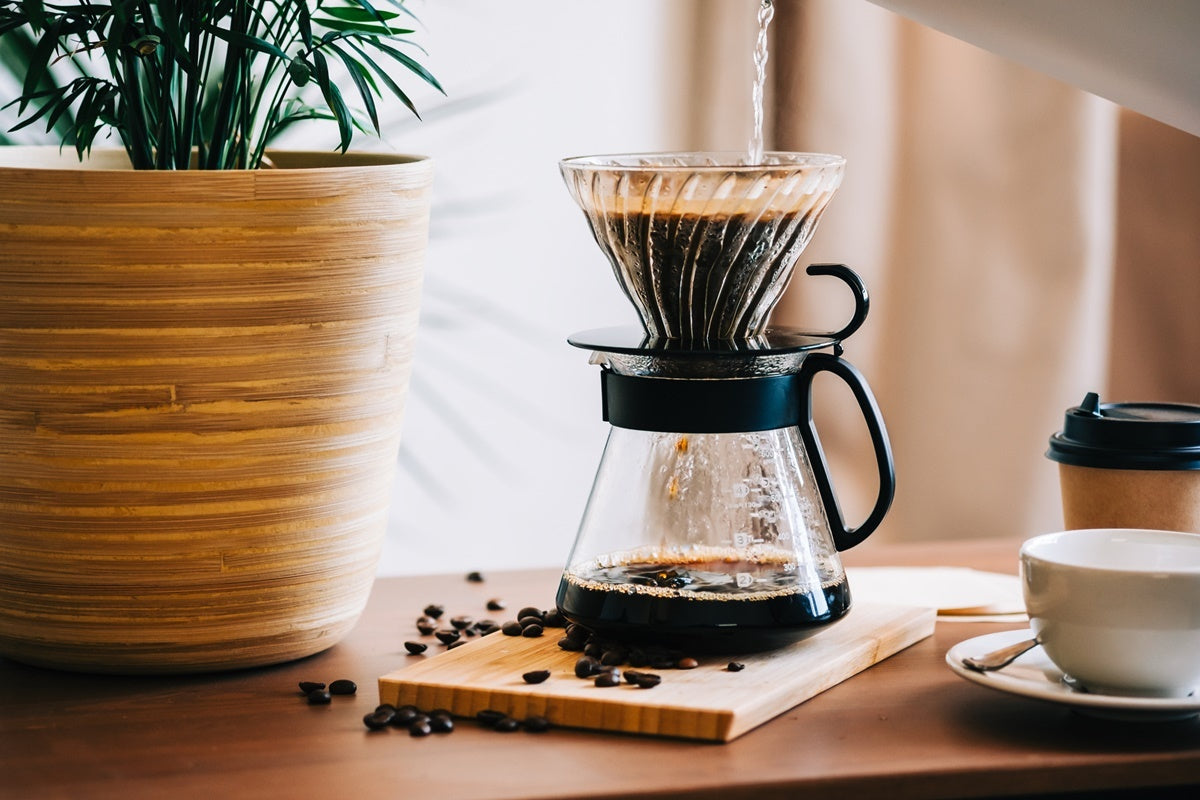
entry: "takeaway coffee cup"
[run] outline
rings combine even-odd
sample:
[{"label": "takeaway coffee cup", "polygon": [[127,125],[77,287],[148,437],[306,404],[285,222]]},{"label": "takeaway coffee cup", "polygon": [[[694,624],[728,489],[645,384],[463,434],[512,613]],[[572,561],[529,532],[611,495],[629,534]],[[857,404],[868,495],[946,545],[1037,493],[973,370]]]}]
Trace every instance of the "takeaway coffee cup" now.
[{"label": "takeaway coffee cup", "polygon": [[1160,403],[1100,403],[1097,393],[1088,393],[1080,406],[1066,410],[1063,429],[1051,436],[1046,456],[1059,464],[1064,524],[1066,529],[1099,528],[1142,528],[1200,533],[1200,406]]},{"label": "takeaway coffee cup", "polygon": [[1031,626],[1049,659],[1075,682],[1090,692],[1131,696],[1183,697],[1200,690],[1200,534],[1136,529],[1095,529],[1052,533],[1030,539],[1021,546],[1020,563],[1023,591]]}]

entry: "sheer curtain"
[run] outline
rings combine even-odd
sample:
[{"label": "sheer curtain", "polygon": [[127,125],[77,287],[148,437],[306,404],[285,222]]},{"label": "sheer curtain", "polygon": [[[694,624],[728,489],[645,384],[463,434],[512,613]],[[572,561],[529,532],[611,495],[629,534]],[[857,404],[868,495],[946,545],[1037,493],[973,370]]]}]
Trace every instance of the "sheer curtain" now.
[{"label": "sheer curtain", "polygon": [[[1106,400],[1172,400],[1200,403],[1200,314],[1200,233],[1200,150],[1194,137],[1124,111],[1112,104],[860,0],[777,0],[771,38],[768,148],[842,153],[848,159],[847,176],[801,263],[843,261],[859,271],[872,291],[872,311],[865,327],[846,344],[846,357],[864,370],[880,401],[895,449],[898,483],[896,503],[878,536],[882,539],[1021,538],[1061,526],[1056,469],[1042,454],[1065,409],[1095,390]],[[696,62],[695,102],[691,147],[738,147],[749,115],[749,67],[757,2],[698,4],[691,56]],[[864,514],[876,487],[862,426],[844,389],[818,386],[818,421],[848,517]],[[814,329],[835,329],[850,306],[833,287],[799,273],[777,311],[776,321]]]}]

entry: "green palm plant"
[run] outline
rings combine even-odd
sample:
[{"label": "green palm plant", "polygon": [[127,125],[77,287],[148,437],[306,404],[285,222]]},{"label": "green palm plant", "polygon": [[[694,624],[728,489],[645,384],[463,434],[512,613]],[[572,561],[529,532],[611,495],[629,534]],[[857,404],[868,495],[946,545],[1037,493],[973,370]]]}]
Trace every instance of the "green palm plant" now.
[{"label": "green palm plant", "polygon": [[[398,70],[442,91],[436,79],[409,51],[424,52],[406,37],[415,31],[398,23],[412,16],[401,0],[220,0],[114,0],[107,2],[50,3],[33,0],[0,0],[0,46],[20,85],[19,96],[5,105],[16,106],[20,118],[13,131],[40,123],[83,157],[103,131],[116,132],[136,169],[252,169],[261,166],[268,142],[299,120],[324,119],[337,123],[339,150],[346,151],[357,131],[380,130],[377,101],[390,94],[416,114],[414,103],[392,73]],[[347,96],[361,102],[361,110],[352,110]]]}]

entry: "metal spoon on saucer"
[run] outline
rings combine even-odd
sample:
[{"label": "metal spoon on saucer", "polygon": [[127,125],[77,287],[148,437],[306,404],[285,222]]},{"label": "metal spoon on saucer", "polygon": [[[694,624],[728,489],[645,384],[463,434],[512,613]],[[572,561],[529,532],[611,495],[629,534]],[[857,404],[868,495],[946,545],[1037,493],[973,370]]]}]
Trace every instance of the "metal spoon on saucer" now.
[{"label": "metal spoon on saucer", "polygon": [[997,670],[1009,665],[1016,659],[1040,643],[1036,637],[1028,640],[1024,640],[977,657],[964,657],[961,662],[966,668],[981,672]]}]

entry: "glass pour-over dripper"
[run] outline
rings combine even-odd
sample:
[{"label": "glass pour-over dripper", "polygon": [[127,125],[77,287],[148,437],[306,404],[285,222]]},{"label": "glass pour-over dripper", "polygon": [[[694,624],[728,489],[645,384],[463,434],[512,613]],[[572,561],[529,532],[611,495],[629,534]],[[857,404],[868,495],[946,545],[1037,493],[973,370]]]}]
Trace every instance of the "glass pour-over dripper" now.
[{"label": "glass pour-over dripper", "polygon": [[[890,506],[894,485],[890,448],[878,409],[865,379],[833,351],[866,319],[867,293],[855,273],[840,265],[811,267],[809,273],[837,276],[853,290],[857,309],[851,322],[837,333],[816,335],[767,327],[767,319],[841,177],[844,161],[835,155],[768,153],[761,165],[741,165],[736,154],[674,153],[568,159],[561,164],[562,173],[621,285],[642,318],[642,329],[608,329],[575,334],[570,343],[592,350],[601,370],[605,417],[613,426],[558,594],[558,605],[567,618],[614,638],[737,651],[789,642],[845,615],[851,603],[838,552],[870,535]],[[809,409],[812,378],[821,371],[837,374],[853,391],[870,430],[880,475],[880,495],[866,522],[849,529],[841,517]]]}]

